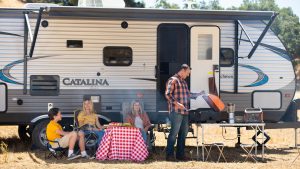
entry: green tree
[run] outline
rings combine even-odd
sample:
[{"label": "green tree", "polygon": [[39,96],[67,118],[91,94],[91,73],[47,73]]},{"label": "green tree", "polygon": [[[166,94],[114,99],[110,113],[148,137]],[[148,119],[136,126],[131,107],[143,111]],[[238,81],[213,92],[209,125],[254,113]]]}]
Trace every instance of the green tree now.
[{"label": "green tree", "polygon": [[223,10],[224,8],[220,6],[219,0],[212,0],[209,2],[208,9],[215,10]]},{"label": "green tree", "polygon": [[134,0],[124,0],[125,3],[125,7],[132,7],[141,8],[145,8],[145,3],[143,2],[137,1],[137,2]]},{"label": "green tree", "polygon": [[63,0],[63,5],[66,6],[77,6],[78,4],[78,0]]},{"label": "green tree", "polygon": [[167,0],[156,0],[155,7],[156,8],[171,9],[179,9],[179,8],[178,4],[173,4],[175,3],[169,4],[171,3],[167,2]]},{"label": "green tree", "polygon": [[300,57],[300,30],[299,17],[294,14],[291,8],[282,8],[280,9],[276,3],[275,0],[244,0],[240,7],[237,9],[243,10],[247,10],[268,11],[274,11],[279,12],[279,14],[273,24],[271,28],[274,32],[282,40],[288,51],[288,52],[294,56],[294,58]]},{"label": "green tree", "polygon": [[197,5],[197,9],[213,10],[224,10],[224,8],[220,6],[219,0],[212,0],[208,1],[208,4],[207,1],[203,0],[200,0]]}]

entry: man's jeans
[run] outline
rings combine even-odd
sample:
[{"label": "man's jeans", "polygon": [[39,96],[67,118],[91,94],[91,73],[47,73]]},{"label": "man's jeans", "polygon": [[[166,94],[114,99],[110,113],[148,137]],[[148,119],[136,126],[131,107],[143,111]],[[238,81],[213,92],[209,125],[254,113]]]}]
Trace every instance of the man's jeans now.
[{"label": "man's jeans", "polygon": [[177,135],[178,135],[177,144],[176,158],[182,158],[184,157],[185,141],[188,131],[189,127],[189,124],[188,115],[183,115],[176,112],[171,112],[169,116],[171,124],[171,128],[170,132],[168,136],[166,152],[166,156],[174,156],[174,143],[175,145]]}]

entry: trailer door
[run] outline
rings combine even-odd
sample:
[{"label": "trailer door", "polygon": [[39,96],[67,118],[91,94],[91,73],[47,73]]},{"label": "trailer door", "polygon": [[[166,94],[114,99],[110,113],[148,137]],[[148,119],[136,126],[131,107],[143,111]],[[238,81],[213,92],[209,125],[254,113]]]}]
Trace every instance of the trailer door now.
[{"label": "trailer door", "polygon": [[[215,26],[192,26],[190,33],[190,52],[191,68],[192,68],[190,80],[190,87],[191,92],[199,92],[203,90],[207,93],[209,93],[209,79],[210,77],[212,83],[212,79],[213,77],[215,82],[210,84],[211,89],[215,87],[218,94],[219,90],[219,75],[218,71],[219,65],[220,38],[219,31],[220,33],[219,27]],[[195,100],[191,99],[191,109],[203,108],[207,108],[209,107],[202,97],[199,97]]]},{"label": "trailer door", "polygon": [[158,26],[157,31],[157,66],[156,70],[157,82],[157,87],[158,91],[157,96],[157,112],[161,112],[160,117],[164,114],[168,115],[168,105],[164,95],[165,91],[166,85],[167,80],[176,73],[177,73],[180,68],[181,64],[185,63],[189,63],[189,32],[190,28],[186,24],[172,23],[163,23]]}]

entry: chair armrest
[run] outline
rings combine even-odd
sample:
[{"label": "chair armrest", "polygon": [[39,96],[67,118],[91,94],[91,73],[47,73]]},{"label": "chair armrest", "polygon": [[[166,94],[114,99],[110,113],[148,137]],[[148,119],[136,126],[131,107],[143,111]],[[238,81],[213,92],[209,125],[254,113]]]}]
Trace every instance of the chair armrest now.
[{"label": "chair armrest", "polygon": [[60,146],[58,147],[61,147],[59,141],[54,140],[50,140],[46,139],[51,146],[50,142],[55,143],[56,143]]}]

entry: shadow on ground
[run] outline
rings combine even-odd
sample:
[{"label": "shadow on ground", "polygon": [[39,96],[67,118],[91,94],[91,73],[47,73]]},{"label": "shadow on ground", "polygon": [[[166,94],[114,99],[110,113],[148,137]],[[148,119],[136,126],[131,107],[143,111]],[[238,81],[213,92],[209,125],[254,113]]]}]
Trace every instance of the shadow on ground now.
[{"label": "shadow on ground", "polygon": [[[68,161],[66,155],[61,159],[56,159],[53,157],[49,158],[45,158],[49,151],[43,150],[32,149],[30,143],[25,143],[21,141],[18,137],[4,138],[0,138],[0,143],[5,143],[8,147],[8,152],[27,152],[32,160],[36,162],[38,161],[42,161],[46,163],[61,163],[65,164],[77,162],[97,162],[97,160],[90,160],[81,158],[70,161]],[[228,163],[233,163],[242,162],[246,159],[246,154],[241,148],[229,147],[224,147],[224,155]],[[158,146],[150,152],[148,159],[143,162],[144,164],[151,163],[159,161],[165,161],[165,146]],[[185,153],[187,157],[191,158],[193,161],[202,160],[202,150],[200,146],[197,157],[197,147],[193,146],[188,146]],[[265,147],[265,157],[271,154],[285,155],[292,154],[293,148],[272,148]],[[214,147],[211,151],[211,158],[209,158],[208,162],[216,162],[218,158],[219,154],[218,148]],[[101,163],[107,164],[124,163],[124,164],[133,162],[129,161],[101,161]],[[258,150],[258,160],[261,161],[261,150]],[[274,161],[274,159],[269,158],[265,158],[265,162]],[[255,162],[251,159],[248,159],[247,162]],[[220,163],[225,161],[221,158]],[[2,153],[0,150],[0,154]]]}]

